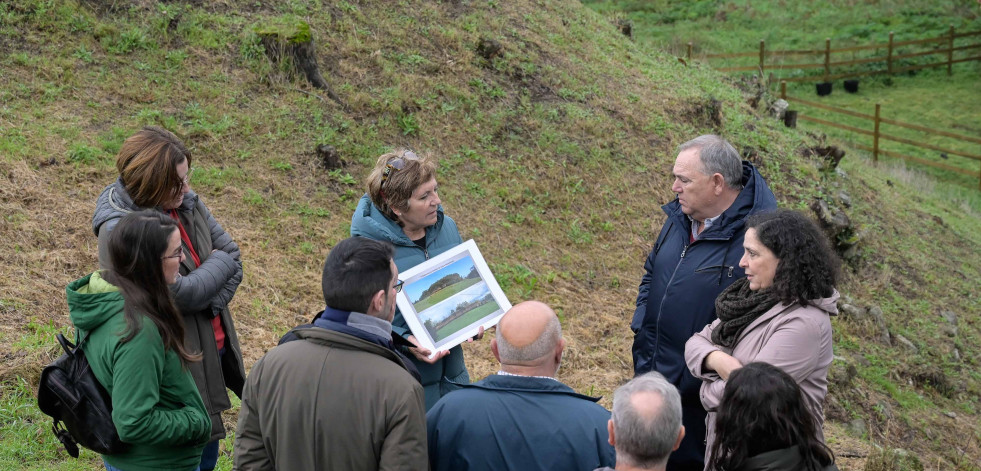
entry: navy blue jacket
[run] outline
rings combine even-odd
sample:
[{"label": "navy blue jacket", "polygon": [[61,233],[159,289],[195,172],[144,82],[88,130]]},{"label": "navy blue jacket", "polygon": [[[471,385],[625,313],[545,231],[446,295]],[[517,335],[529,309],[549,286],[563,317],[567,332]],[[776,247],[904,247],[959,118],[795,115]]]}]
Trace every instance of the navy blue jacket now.
[{"label": "navy blue jacket", "polygon": [[603,466],[614,467],[615,451],[608,441],[607,423],[611,413],[596,403],[599,399],[575,393],[571,388],[554,379],[518,376],[493,375],[444,396],[427,414],[427,433],[431,471],[534,470],[590,471]]},{"label": "navy blue jacket", "polygon": [[632,350],[635,374],[639,375],[654,370],[662,374],[678,388],[682,396],[683,420],[687,433],[680,449],[672,454],[668,469],[688,469],[671,465],[676,462],[692,460],[692,469],[699,468],[704,456],[704,424],[705,412],[698,397],[701,381],[691,376],[684,359],[685,342],[694,334],[716,319],[714,303],[717,296],[737,279],[745,276],[744,270],[739,267],[745,230],[745,220],[749,215],[776,209],[776,199],[763,178],[751,163],[743,161],[743,189],[732,204],[712,226],[702,232],[694,243],[690,243],[691,221],[682,211],[677,199],[663,206],[667,218],[645,265],[645,273],[641,281],[631,328],[635,334]]}]

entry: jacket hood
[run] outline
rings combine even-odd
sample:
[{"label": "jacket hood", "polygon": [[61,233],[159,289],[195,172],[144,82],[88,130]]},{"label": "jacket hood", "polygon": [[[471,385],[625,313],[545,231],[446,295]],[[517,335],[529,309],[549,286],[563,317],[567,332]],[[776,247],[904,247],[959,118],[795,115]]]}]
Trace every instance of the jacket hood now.
[{"label": "jacket hood", "polygon": [[[117,180],[107,186],[98,197],[92,221],[92,229],[97,236],[100,228],[105,222],[110,224],[107,228],[111,230],[119,219],[132,212],[147,209],[163,210],[159,208],[143,208],[136,205],[128,193],[121,179],[117,177]],[[191,189],[185,196],[179,210],[192,210],[197,203],[198,195]]]},{"label": "jacket hood", "polygon": [[[755,167],[748,161],[743,161],[743,188],[731,206],[723,212],[714,224],[699,235],[699,239],[718,240],[726,240],[731,238],[744,227],[746,218],[753,214],[770,210],[777,209],[776,199],[765,180]],[[687,227],[688,216],[683,213],[677,198],[661,207],[668,218],[679,220],[683,227]]]},{"label": "jacket hood", "polygon": [[[369,195],[365,194],[359,201],[352,218],[351,227],[351,235],[364,237],[377,240],[388,241],[394,245],[407,246],[412,246],[416,245],[403,231],[396,221],[390,219],[382,213],[380,209],[371,201]],[[435,234],[441,230],[444,220],[443,208],[440,204],[437,209],[437,220],[434,225],[426,228],[427,241]]]},{"label": "jacket hood", "polygon": [[824,298],[809,300],[808,304],[812,305],[826,312],[831,316],[835,316],[838,314],[837,303],[840,297],[839,291],[834,290],[831,296]]},{"label": "jacket hood", "polygon": [[109,319],[123,311],[124,301],[122,296],[117,287],[109,283],[102,278],[100,272],[97,271],[70,283],[66,288],[66,293],[70,320],[78,330],[90,332],[104,323]]}]

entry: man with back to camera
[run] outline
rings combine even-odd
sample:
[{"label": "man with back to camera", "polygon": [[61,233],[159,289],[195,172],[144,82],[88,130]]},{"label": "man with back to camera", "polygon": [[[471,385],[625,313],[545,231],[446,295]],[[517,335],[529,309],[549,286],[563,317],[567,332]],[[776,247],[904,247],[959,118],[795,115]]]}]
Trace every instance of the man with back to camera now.
[{"label": "man with back to camera", "polygon": [[[680,397],[676,388],[657,372],[650,372],[633,379],[615,391],[612,416],[608,424],[609,440],[616,450],[616,471],[664,471],[671,452],[678,448],[685,434],[685,429],[682,425],[682,410]],[[595,471],[613,471],[609,467],[596,469]]]},{"label": "man with back to camera", "polygon": [[441,398],[427,414],[429,453],[433,471],[562,470],[588,470],[615,464],[615,452],[608,442],[607,423],[611,413],[595,402],[599,399],[580,395],[555,378],[565,345],[559,320],[551,309],[541,302],[528,301],[515,306],[502,317],[491,343],[492,352],[501,364],[499,372],[473,384],[468,385]]},{"label": "man with back to camera", "polygon": [[719,136],[703,135],[681,145],[673,170],[676,199],[661,207],[667,217],[645,265],[645,273],[640,284],[635,310],[630,326],[635,335],[632,350],[635,375],[657,370],[679,389],[683,411],[683,421],[687,433],[678,450],[672,454],[667,467],[671,471],[702,470],[704,466],[705,411],[699,399],[700,382],[691,375],[684,361],[684,346],[690,337],[716,318],[714,303],[719,293],[745,273],[739,266],[745,229],[745,219],[752,214],[776,209],[776,200],[763,178],[750,162],[742,161],[733,146]]},{"label": "man with back to camera", "polygon": [[412,377],[392,344],[391,321],[394,315],[396,293],[401,289],[391,244],[354,236],[337,244],[327,256],[321,284],[327,309],[311,326],[292,330],[297,338],[272,349],[253,366],[245,384],[234,449],[234,469],[243,471],[274,470],[354,469],[361,470],[428,470],[423,389],[419,382]]}]

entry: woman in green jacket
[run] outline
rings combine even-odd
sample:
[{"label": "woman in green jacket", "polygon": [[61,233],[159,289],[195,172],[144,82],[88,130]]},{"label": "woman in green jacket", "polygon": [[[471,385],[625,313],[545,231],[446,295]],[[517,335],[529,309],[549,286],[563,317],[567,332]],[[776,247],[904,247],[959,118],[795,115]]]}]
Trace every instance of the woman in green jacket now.
[{"label": "woman in green jacket", "polygon": [[183,254],[179,231],[174,220],[156,211],[130,213],[119,222],[108,241],[109,269],[95,272],[72,283],[66,288],[71,320],[86,346],[86,356],[97,379],[110,395],[112,403],[112,418],[121,440],[133,446],[123,453],[103,456],[106,469],[123,471],[194,470],[199,468],[201,453],[210,435],[211,421],[192,377],[187,368],[188,364],[200,360],[200,354],[190,352],[183,346],[184,323],[167,286],[177,277]]}]

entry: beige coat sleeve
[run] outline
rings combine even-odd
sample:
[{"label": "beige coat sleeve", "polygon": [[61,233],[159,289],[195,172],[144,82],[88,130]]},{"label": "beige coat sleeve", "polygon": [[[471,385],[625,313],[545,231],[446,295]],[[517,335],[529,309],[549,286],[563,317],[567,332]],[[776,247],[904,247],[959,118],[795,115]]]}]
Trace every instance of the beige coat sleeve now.
[{"label": "beige coat sleeve", "polygon": [[708,411],[714,410],[719,405],[726,383],[714,370],[708,370],[704,369],[705,358],[714,351],[720,351],[731,355],[731,351],[712,343],[711,336],[713,331],[722,321],[716,320],[711,324],[707,325],[703,330],[695,334],[686,342],[685,351],[685,361],[693,376],[703,380],[700,392],[700,397],[703,407]]}]

